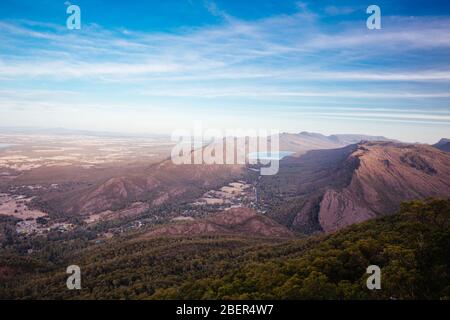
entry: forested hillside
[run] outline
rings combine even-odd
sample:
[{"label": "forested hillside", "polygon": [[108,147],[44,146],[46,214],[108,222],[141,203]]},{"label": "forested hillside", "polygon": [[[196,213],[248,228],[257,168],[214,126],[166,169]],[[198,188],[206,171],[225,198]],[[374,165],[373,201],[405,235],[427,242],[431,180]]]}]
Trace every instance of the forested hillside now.
[{"label": "forested hillside", "polygon": [[[0,298],[101,299],[174,299],[369,299],[435,299],[450,298],[450,200],[430,200],[424,202],[415,201],[402,204],[399,214],[354,225],[335,233],[294,240],[278,240],[263,238],[228,236],[178,237],[141,240],[129,239],[81,249],[74,246],[72,251],[66,250],[64,256],[52,263],[33,255],[20,258],[11,254],[2,254],[0,264]],[[80,265],[82,272],[82,290],[72,291],[65,287],[66,279],[65,268],[70,264]],[[374,264],[380,266],[382,271],[381,290],[370,291],[366,287],[366,267]]]}]

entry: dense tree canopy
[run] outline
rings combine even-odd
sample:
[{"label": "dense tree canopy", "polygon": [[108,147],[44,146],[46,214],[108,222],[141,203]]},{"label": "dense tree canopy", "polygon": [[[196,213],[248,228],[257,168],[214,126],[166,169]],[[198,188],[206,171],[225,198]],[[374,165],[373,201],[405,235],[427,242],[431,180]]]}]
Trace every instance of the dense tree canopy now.
[{"label": "dense tree canopy", "polygon": [[[42,251],[49,250],[57,258],[48,260],[42,252],[35,255],[20,255],[4,251],[0,256],[0,298],[131,299],[369,299],[450,299],[450,200],[431,200],[404,203],[398,214],[355,225],[335,233],[288,241],[262,238],[220,236],[148,239],[120,239],[93,246],[72,245],[71,250],[45,246]],[[82,272],[82,290],[70,291],[65,287],[66,279],[65,268],[70,264],[80,265]],[[378,265],[382,272],[381,290],[368,290],[366,286],[366,268],[370,265]]]}]

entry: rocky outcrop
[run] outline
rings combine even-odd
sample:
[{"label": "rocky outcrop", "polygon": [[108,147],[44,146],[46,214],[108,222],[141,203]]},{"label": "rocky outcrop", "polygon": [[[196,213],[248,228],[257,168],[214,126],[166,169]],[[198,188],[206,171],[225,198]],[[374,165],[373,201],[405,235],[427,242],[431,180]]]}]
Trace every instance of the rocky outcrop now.
[{"label": "rocky outcrop", "polygon": [[275,237],[290,237],[294,234],[285,227],[281,225],[269,218],[258,214],[254,210],[247,208],[234,208],[214,215],[208,218],[185,222],[175,223],[154,229],[144,235],[147,237],[178,236],[187,236],[211,234],[232,234],[250,236]]},{"label": "rocky outcrop", "polygon": [[339,189],[327,189],[320,204],[319,222],[323,230],[327,232],[334,231],[349,225],[379,216],[395,212],[401,202],[414,199],[422,199],[428,197],[450,197],[450,155],[426,145],[411,145],[392,143],[367,143],[359,145],[357,150],[351,154],[348,158],[359,158],[359,166],[354,172],[349,186]]}]

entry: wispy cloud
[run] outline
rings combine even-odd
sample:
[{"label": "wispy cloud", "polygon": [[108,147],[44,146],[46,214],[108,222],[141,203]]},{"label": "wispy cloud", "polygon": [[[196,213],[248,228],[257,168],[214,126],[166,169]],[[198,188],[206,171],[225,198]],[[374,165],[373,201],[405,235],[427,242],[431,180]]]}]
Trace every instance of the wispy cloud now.
[{"label": "wispy cloud", "polygon": [[[69,31],[62,25],[26,20],[0,20],[0,83],[6,88],[29,88],[24,91],[17,90],[1,91],[0,108],[33,108],[33,104],[57,110],[79,108],[83,106],[122,108],[133,106],[165,106],[174,103],[189,106],[208,106],[213,103],[244,108],[251,103],[263,104],[274,110],[288,106],[299,108],[310,102],[320,106],[332,103],[343,110],[314,113],[318,118],[337,117],[348,118],[363,117],[393,121],[449,121],[444,115],[420,113],[389,115],[384,109],[387,103],[412,106],[411,101],[427,104],[430,108],[448,106],[450,101],[450,18],[446,16],[434,17],[395,17],[383,16],[383,29],[374,31],[366,29],[364,11],[361,20],[345,20],[346,16],[355,13],[356,8],[329,6],[314,13],[305,3],[299,2],[297,12],[250,20],[240,19],[231,15],[212,1],[205,0],[202,4],[221,23],[198,27],[184,27],[168,32],[152,32],[120,28],[110,29],[94,24],[83,24],[83,30]],[[354,107],[351,114],[344,108],[348,105],[369,104],[379,103],[379,112],[359,114]],[[329,16],[343,18],[331,26],[323,21]]]},{"label": "wispy cloud", "polygon": [[[46,76],[65,77],[121,76],[152,75],[156,73],[169,73],[174,76],[204,77],[209,74],[230,74],[239,78],[242,70],[250,69],[254,75],[292,74],[292,67],[306,64],[309,70],[304,76],[311,78],[316,74],[325,78],[348,80],[356,79],[401,81],[412,80],[421,81],[434,80],[433,75],[440,80],[448,80],[448,71],[438,73],[424,69],[414,70],[414,77],[409,77],[410,70],[398,70],[358,77],[354,72],[323,72],[324,65],[330,70],[332,64],[345,67],[345,62],[341,58],[344,53],[352,64],[380,57],[384,59],[389,55],[438,48],[450,51],[450,19],[444,18],[422,19],[397,19],[388,30],[372,33],[360,25],[341,26],[338,32],[325,30],[312,14],[300,12],[291,16],[280,16],[252,22],[241,21],[230,17],[222,25],[184,30],[177,33],[146,33],[118,30],[106,30],[96,25],[86,26],[81,33],[72,33],[53,25],[35,30],[30,22],[22,23],[0,22],[3,52],[13,52],[27,45],[29,54],[9,55],[4,53],[0,55],[0,77]],[[219,10],[211,3],[212,12]],[[34,66],[30,66],[32,57]],[[406,69],[412,68],[410,63]]]},{"label": "wispy cloud", "polygon": [[342,6],[339,7],[335,6],[326,6],[324,10],[325,13],[332,16],[345,15],[352,13],[356,11],[356,8],[352,7]]},{"label": "wispy cloud", "polygon": [[209,98],[230,97],[253,97],[257,98],[268,97],[316,97],[339,98],[366,98],[389,99],[427,98],[450,98],[450,92],[446,91],[442,92],[408,92],[392,91],[388,92],[384,91],[379,92],[347,91],[336,90],[316,91],[309,89],[301,89],[294,91],[288,91],[278,88],[260,86],[251,88],[245,87],[217,88],[185,88],[187,87],[164,89],[159,87],[154,89],[150,88],[146,90],[140,91],[140,94],[147,96],[185,97]]}]

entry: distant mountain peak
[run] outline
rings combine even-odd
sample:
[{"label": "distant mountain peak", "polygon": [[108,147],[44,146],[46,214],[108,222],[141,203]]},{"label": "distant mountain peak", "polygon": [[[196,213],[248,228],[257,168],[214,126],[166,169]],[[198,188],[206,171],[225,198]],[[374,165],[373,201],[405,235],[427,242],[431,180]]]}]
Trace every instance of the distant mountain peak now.
[{"label": "distant mountain peak", "polygon": [[450,139],[446,138],[441,138],[437,144],[440,145],[438,144],[442,144],[449,143],[450,141]]},{"label": "distant mountain peak", "polygon": [[443,138],[439,140],[439,142],[433,145],[434,147],[443,151],[450,152],[450,139],[447,138]]}]

